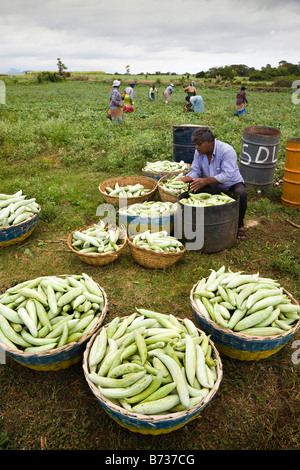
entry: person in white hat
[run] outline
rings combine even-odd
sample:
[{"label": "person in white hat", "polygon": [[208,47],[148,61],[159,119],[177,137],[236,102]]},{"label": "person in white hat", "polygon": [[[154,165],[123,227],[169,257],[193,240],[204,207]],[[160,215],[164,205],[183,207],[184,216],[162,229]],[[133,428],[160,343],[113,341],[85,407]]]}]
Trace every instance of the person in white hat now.
[{"label": "person in white hat", "polygon": [[173,92],[173,86],[175,86],[171,83],[165,90],[163,93],[165,101],[165,103],[168,103],[170,101],[170,97]]},{"label": "person in white hat", "polygon": [[110,96],[110,108],[111,118],[112,122],[116,123],[118,122],[122,122],[124,119],[122,100],[122,96],[119,89],[121,82],[118,80],[114,80],[112,86],[112,88]]}]

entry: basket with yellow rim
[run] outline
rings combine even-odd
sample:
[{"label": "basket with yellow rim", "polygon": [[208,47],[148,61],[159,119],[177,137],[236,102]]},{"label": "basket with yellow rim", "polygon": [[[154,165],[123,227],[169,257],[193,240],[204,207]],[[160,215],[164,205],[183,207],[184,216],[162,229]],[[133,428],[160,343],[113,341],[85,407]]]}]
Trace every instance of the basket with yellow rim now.
[{"label": "basket with yellow rim", "polygon": [[31,235],[35,228],[37,224],[41,212],[41,208],[39,205],[38,211],[30,218],[15,225],[11,225],[6,227],[0,227],[0,247],[11,246],[20,243],[26,239]]},{"label": "basket with yellow rim", "polygon": [[[205,356],[203,351],[208,351],[214,373],[213,382],[205,389],[197,380],[198,388],[188,386],[187,379],[194,383],[190,373],[195,373],[195,365],[191,366],[195,357],[192,353],[186,354],[189,363],[183,371],[183,362],[178,363],[159,348],[156,336],[152,336],[150,324],[162,326],[157,319],[162,315],[167,326],[170,316],[138,308],[139,316],[134,313],[126,317],[120,318],[116,317],[109,323],[105,325],[90,339],[83,356],[83,368],[86,380],[92,392],[107,414],[121,426],[133,432],[157,435],[171,432],[180,428],[199,416],[201,412],[213,399],[219,388],[223,375],[221,359],[217,350],[211,340],[198,329],[191,320],[172,318],[171,329],[176,325],[192,325],[193,332],[197,331],[193,341],[192,334],[186,335],[186,347],[191,351],[197,351],[199,364],[205,365]],[[103,356],[101,352],[110,339],[115,337],[116,349],[109,354]],[[203,350],[200,341],[205,335]],[[178,329],[174,328],[174,335],[178,334]],[[117,334],[123,329],[123,337]],[[187,378],[184,370],[190,370]],[[169,341],[166,350],[172,347]],[[123,388],[119,389],[119,383],[123,383]],[[170,332],[164,335],[172,336]],[[142,392],[136,392],[141,387]],[[189,404],[182,405],[187,400]],[[114,364],[109,368],[109,364]],[[118,398],[113,398],[121,394]]]},{"label": "basket with yellow rim", "polygon": [[[275,309],[278,304],[278,300],[266,299],[265,305],[269,302],[268,306],[256,311],[257,317],[263,315],[265,319],[249,328],[247,327],[243,330],[228,328],[226,323],[223,324],[223,318],[220,324],[219,318],[213,320],[208,313],[209,305],[203,296],[200,300],[196,300],[195,293],[202,280],[199,280],[193,287],[190,292],[190,301],[196,322],[201,329],[210,335],[215,345],[220,353],[231,358],[246,361],[256,361],[267,358],[275,354],[288,343],[289,343],[300,328],[300,320],[296,319],[300,316],[297,313],[291,327],[285,324],[285,329],[281,329],[284,322],[270,323],[273,315],[278,316],[280,309]],[[292,305],[299,311],[299,304],[287,290],[281,287],[282,292],[286,298],[285,300]],[[240,325],[247,325],[250,315],[247,313],[245,318],[241,318]],[[236,316],[242,315],[242,308],[236,308]],[[265,300],[263,298],[256,304]],[[271,290],[268,285],[266,288]]]},{"label": "basket with yellow rim", "polygon": [[89,275],[77,275],[44,276],[20,283],[10,288],[0,296],[0,346],[7,355],[23,366],[39,371],[48,371],[64,369],[81,361],[83,353],[87,343],[91,337],[103,324],[108,308],[107,296],[103,288],[96,283]]},{"label": "basket with yellow rim", "polygon": [[137,208],[135,204],[131,205],[128,207],[124,207],[119,210],[119,225],[125,225],[128,237],[150,230],[152,232],[166,231],[168,234],[172,234],[174,230],[175,218],[179,207],[178,203],[173,203],[169,201],[147,201],[141,204],[142,208],[140,207]]}]

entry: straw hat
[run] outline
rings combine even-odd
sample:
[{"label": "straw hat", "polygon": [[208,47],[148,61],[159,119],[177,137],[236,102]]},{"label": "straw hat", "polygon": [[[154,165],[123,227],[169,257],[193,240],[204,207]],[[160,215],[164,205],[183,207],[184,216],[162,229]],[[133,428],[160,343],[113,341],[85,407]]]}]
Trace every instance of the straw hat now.
[{"label": "straw hat", "polygon": [[113,87],[118,86],[120,86],[121,82],[118,80],[114,80],[112,85]]}]

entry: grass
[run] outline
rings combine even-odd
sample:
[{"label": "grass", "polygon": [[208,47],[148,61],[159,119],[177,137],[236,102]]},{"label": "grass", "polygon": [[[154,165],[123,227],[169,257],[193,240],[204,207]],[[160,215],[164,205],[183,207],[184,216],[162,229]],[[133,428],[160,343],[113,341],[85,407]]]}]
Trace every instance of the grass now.
[{"label": "grass", "polygon": [[[159,100],[153,104],[147,101],[148,84],[139,83],[135,89],[135,113],[127,116],[122,126],[115,126],[106,118],[111,78],[99,74],[96,81],[67,81],[63,83],[40,84],[22,79],[7,83],[7,104],[0,108],[0,192],[12,192],[21,188],[28,196],[35,197],[42,207],[40,219],[34,233],[24,243],[0,249],[0,285],[2,291],[17,282],[44,274],[88,273],[105,289],[109,302],[108,322],[116,315],[125,316],[138,306],[193,319],[188,293],[198,280],[223,264],[232,269],[254,272],[277,279],[296,299],[300,299],[299,274],[299,229],[287,221],[300,225],[300,213],[281,204],[282,185],[260,195],[249,188],[246,220],[248,239],[244,242],[237,242],[232,249],[208,255],[190,251],[177,265],[161,271],[143,269],[134,262],[128,250],[115,262],[102,268],[85,265],[70,253],[65,242],[71,230],[95,222],[97,207],[104,202],[98,190],[99,183],[107,178],[122,174],[140,174],[146,160],[172,159],[172,126],[180,124],[209,124],[218,138],[231,143],[239,155],[243,129],[252,125],[262,125],[280,128],[281,135],[275,181],[283,178],[286,140],[298,135],[298,107],[292,104],[290,92],[267,93],[253,89],[248,90],[249,111],[243,120],[233,117],[236,87],[197,86],[204,99],[205,113],[201,116],[183,113],[184,94],[180,79],[169,105],[164,105],[162,98],[165,76],[159,87]],[[37,372],[23,367],[8,357],[0,367],[2,391],[0,401],[1,407],[0,448],[7,450],[132,450],[299,450],[298,418],[299,398],[299,365],[293,361],[293,344],[288,344],[274,356],[256,363],[239,361],[222,355],[223,377],[220,390],[198,418],[179,430],[162,436],[140,435],[122,428],[107,415],[90,391],[84,377],[81,362],[63,371]]]}]

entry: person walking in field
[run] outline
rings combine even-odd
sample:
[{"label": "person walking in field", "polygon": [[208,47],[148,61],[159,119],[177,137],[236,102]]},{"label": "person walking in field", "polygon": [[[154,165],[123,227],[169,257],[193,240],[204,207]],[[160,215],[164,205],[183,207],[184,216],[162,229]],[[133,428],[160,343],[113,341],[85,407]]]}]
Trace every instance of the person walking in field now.
[{"label": "person walking in field", "polygon": [[149,100],[152,102],[156,101],[155,100],[155,93],[158,93],[158,90],[157,90],[155,85],[154,84],[150,87],[149,94]]},{"label": "person walking in field", "polygon": [[204,107],[203,100],[202,96],[198,95],[194,96],[187,96],[185,99],[188,103],[184,108],[185,111],[189,111],[197,113],[203,113],[204,111]]},{"label": "person walking in field", "polygon": [[133,108],[134,102],[134,90],[135,85],[134,83],[130,83],[130,84],[124,91],[125,95],[124,100],[124,112],[128,113],[132,113],[134,110],[134,106]]},{"label": "person walking in field", "polygon": [[118,123],[123,121],[124,119],[122,100],[122,96],[119,89],[121,82],[118,80],[114,80],[113,84],[112,85],[112,89],[110,95],[110,111],[111,119],[113,123]]},{"label": "person walking in field", "polygon": [[171,95],[173,92],[173,86],[175,86],[171,83],[165,90],[163,93],[166,105],[170,100]]},{"label": "person walking in field", "polygon": [[244,115],[246,114],[246,106],[244,105],[248,104],[248,101],[246,92],[246,88],[245,86],[241,86],[241,88],[237,94],[236,97],[236,107],[235,116]]},{"label": "person walking in field", "polygon": [[223,191],[229,191],[238,195],[240,199],[237,238],[241,240],[246,240],[246,234],[244,228],[244,219],[247,207],[247,197],[244,180],[239,170],[237,162],[237,154],[231,145],[217,140],[209,127],[205,126],[201,126],[192,133],[191,139],[195,146],[195,151],[193,160],[190,171],[178,180],[190,183],[190,190],[196,191],[204,187],[213,187]]}]

